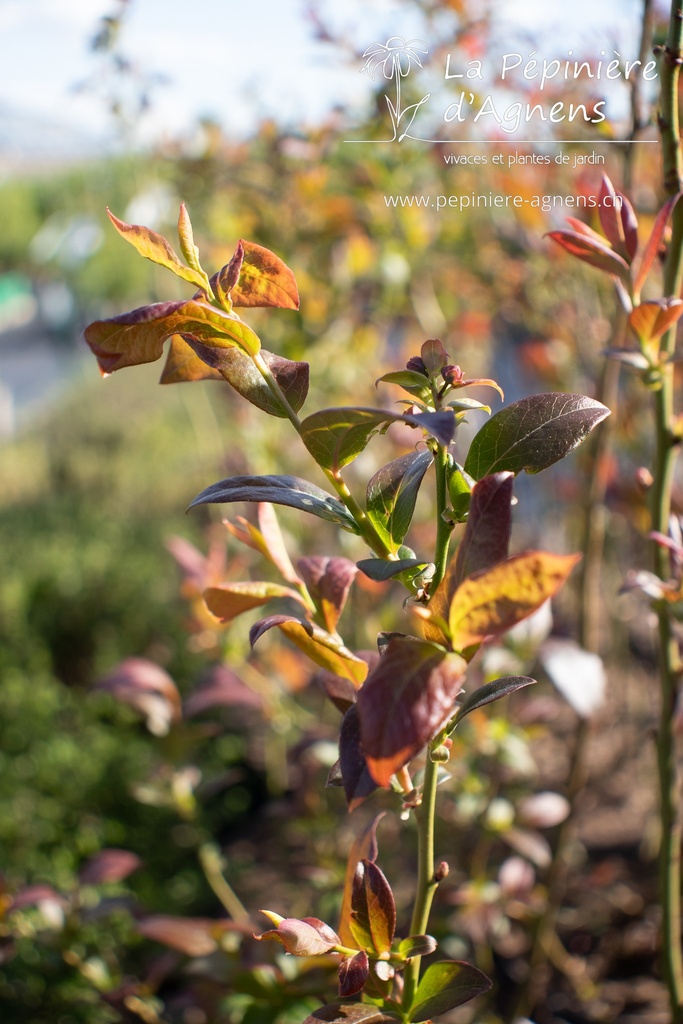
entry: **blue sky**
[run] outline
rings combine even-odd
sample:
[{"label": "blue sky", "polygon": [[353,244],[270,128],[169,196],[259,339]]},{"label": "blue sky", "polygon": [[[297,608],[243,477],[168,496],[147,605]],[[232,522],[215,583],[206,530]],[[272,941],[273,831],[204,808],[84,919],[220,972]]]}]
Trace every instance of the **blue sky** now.
[{"label": "blue sky", "polygon": [[[303,16],[304,0],[134,0],[123,41],[125,51],[149,71],[165,74],[169,83],[158,90],[144,130],[149,138],[187,133],[199,115],[211,115],[235,134],[244,133],[260,114],[274,115],[291,124],[318,119],[335,101],[361,105],[369,93],[367,79],[332,53],[330,48],[313,41]],[[0,0],[0,108],[43,118],[95,136],[106,134],[109,126],[100,99],[75,94],[72,86],[95,72],[97,63],[86,47],[100,16],[113,10],[112,0]],[[508,20],[520,29],[531,26],[552,41],[578,48],[589,42],[612,46],[618,39],[634,55],[640,0],[572,0],[500,0],[498,7],[500,22]],[[360,49],[393,33],[410,37],[421,30],[415,10],[401,0],[326,0],[324,7]]]}]

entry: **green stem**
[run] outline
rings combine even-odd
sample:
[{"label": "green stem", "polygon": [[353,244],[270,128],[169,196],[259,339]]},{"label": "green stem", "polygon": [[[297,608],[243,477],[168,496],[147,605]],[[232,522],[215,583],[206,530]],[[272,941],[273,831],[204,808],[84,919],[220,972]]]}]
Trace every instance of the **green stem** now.
[{"label": "green stem", "polygon": [[[681,829],[680,808],[681,784],[676,762],[676,740],[674,732],[674,718],[680,669],[678,648],[667,609],[658,610],[660,661],[661,710],[657,744],[661,827],[660,864],[660,885],[662,909],[662,966],[668,991],[673,1024],[683,1023],[683,964],[680,917],[681,903]],[[683,14],[674,0],[671,10],[668,33],[661,69],[661,97],[659,121],[662,143],[664,188],[669,197],[681,191],[683,174],[678,99],[678,88],[683,36]],[[654,530],[667,534],[669,527],[673,476],[679,441],[674,430],[673,365],[669,360],[661,368],[661,388],[653,394],[656,437],[656,447],[652,501],[652,525]],[[683,281],[683,210],[680,201],[674,209],[671,240],[664,267],[664,297],[679,297]],[[653,544],[654,570],[665,580],[670,574],[667,552],[658,545]],[[670,359],[675,350],[676,332],[673,328],[662,339],[661,354]]]},{"label": "green stem", "polygon": [[206,878],[212,889],[235,923],[248,926],[250,922],[249,914],[222,874],[220,851],[213,844],[207,843],[199,849],[199,859]]},{"label": "green stem", "polygon": [[447,567],[450,538],[454,525],[444,518],[444,513],[448,505],[447,473],[448,469],[448,453],[446,448],[440,445],[436,448],[435,459],[436,485],[436,514],[437,518],[436,527],[435,572],[430,585],[430,590],[433,595],[444,576]]},{"label": "green stem", "polygon": [[[418,835],[418,870],[416,892],[410,929],[410,935],[426,934],[432,902],[438,883],[435,877],[434,848],[436,791],[438,778],[438,763],[432,761],[428,750],[424,774],[424,780],[421,806],[416,812]],[[420,971],[421,957],[415,957],[407,964],[404,974],[403,1006],[407,1011],[412,1005],[417,987]]]},{"label": "green stem", "polygon": [[[370,548],[381,558],[392,559],[396,557],[382,539],[367,516],[349,490],[340,473],[320,467],[355,521],[361,535]],[[302,435],[302,424],[297,414],[290,404],[260,352],[252,356],[255,365],[275,398],[282,406],[288,418],[301,438]]]}]

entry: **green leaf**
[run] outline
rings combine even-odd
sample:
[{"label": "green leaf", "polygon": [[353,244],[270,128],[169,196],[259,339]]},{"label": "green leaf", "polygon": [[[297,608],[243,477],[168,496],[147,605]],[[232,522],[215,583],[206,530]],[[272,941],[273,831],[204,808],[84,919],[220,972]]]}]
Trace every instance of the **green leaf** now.
[{"label": "green leaf", "polygon": [[500,678],[479,687],[472,693],[468,695],[461,705],[452,721],[453,727],[457,726],[463,718],[475,710],[509,695],[519,689],[535,683],[535,679],[524,676],[510,676]]},{"label": "green leaf", "polygon": [[437,947],[437,942],[432,936],[426,935],[414,935],[402,940],[399,944],[398,951],[401,957],[407,960],[417,956],[429,955],[435,951]]},{"label": "green leaf", "polygon": [[405,370],[388,373],[377,379],[376,384],[383,382],[396,384],[400,386],[407,392],[413,396],[423,401],[428,401],[432,398],[431,390],[428,379],[423,374],[416,371]]},{"label": "green leaf", "polygon": [[429,450],[405,455],[385,465],[372,477],[367,486],[366,507],[368,517],[387,544],[394,550],[401,544],[409,529],[414,511],[418,492],[425,474],[433,460],[433,455]]},{"label": "green leaf", "polygon": [[525,398],[500,411],[487,421],[473,439],[464,467],[465,471],[477,480],[487,475],[502,471],[537,473],[563,458],[581,443],[595,426],[609,415],[610,411],[602,404],[586,396],[566,393],[546,393]]},{"label": "green leaf", "polygon": [[455,417],[451,410],[433,413],[404,414],[372,408],[347,407],[322,410],[306,418],[302,424],[302,439],[319,466],[336,472],[361,454],[374,434],[387,425],[394,422],[402,422],[414,427],[419,427],[435,437],[441,445],[449,445],[455,432]]},{"label": "green leaf", "polygon": [[294,274],[282,260],[268,249],[254,243],[241,239],[239,243],[243,250],[243,257],[237,284],[232,288],[231,297],[233,305],[245,307],[270,307],[287,308],[297,310],[299,306],[299,296]]},{"label": "green leaf", "polygon": [[411,637],[393,636],[388,642],[377,666],[372,670],[358,694],[358,709],[361,721],[362,743],[370,773],[378,785],[388,787],[393,774],[410,761],[432,738],[450,716],[456,698],[462,687],[466,665],[462,659],[431,643]]},{"label": "green leaf", "polygon": [[152,304],[106,320],[92,322],[84,332],[88,344],[96,356],[102,372],[109,373],[125,367],[155,361],[161,357],[164,341],[178,333],[214,348],[237,346],[252,356],[260,350],[260,342],[256,334],[237,317],[222,313],[205,302],[191,300],[186,302],[173,302]]},{"label": "green leaf", "polygon": [[396,909],[393,895],[387,879],[374,862],[364,859],[358,863],[354,876],[352,892],[350,929],[358,946],[375,954],[387,953],[391,948],[395,931],[396,917]]},{"label": "green leaf", "polygon": [[493,983],[481,971],[466,962],[456,961],[441,961],[428,966],[421,979],[416,992],[415,999],[410,1011],[410,1021],[418,1023],[440,1015],[488,991]]},{"label": "green leaf", "polygon": [[396,576],[410,569],[423,569],[431,564],[420,559],[414,558],[391,561],[375,558],[361,560],[356,563],[357,567],[372,580],[379,582],[383,582]]},{"label": "green leaf", "polygon": [[254,502],[269,502],[295,508],[312,514],[318,517],[341,525],[353,532],[359,532],[355,522],[346,508],[340,501],[312,483],[297,477],[282,475],[268,475],[264,476],[242,476],[227,478],[208,487],[195,498],[190,505],[190,509],[201,504],[226,503],[241,501]]},{"label": "green leaf", "polygon": [[532,551],[515,556],[465,579],[455,592],[450,606],[449,625],[453,648],[462,651],[481,642],[488,636],[499,636],[527,617],[558,591],[580,559],[579,555],[559,555],[538,551]]},{"label": "green leaf", "polygon": [[330,672],[348,679],[357,687],[362,684],[368,672],[368,663],[359,658],[346,648],[338,637],[333,636],[315,624],[290,615],[271,615],[254,624],[250,631],[250,640],[252,647],[263,634],[274,627],[278,627],[285,636],[317,665]]},{"label": "green leaf", "polygon": [[257,607],[263,606],[272,600],[286,598],[294,600],[299,604],[303,604],[300,594],[288,587],[270,582],[257,582],[247,581],[230,583],[208,588],[203,593],[204,602],[211,613],[224,622],[228,622],[243,613]]},{"label": "green leaf", "polygon": [[178,232],[181,250],[189,267],[197,272],[200,276],[203,282],[203,290],[208,293],[210,289],[208,277],[202,267],[199,258],[199,251],[194,242],[193,231],[189,215],[186,208],[185,204],[181,203],[178,222]]},{"label": "green leaf", "polygon": [[107,209],[107,213],[111,222],[120,235],[136,249],[140,255],[161,266],[170,270],[179,277],[205,290],[207,282],[206,274],[183,264],[166,239],[162,236],[141,225],[131,225],[119,219]]}]

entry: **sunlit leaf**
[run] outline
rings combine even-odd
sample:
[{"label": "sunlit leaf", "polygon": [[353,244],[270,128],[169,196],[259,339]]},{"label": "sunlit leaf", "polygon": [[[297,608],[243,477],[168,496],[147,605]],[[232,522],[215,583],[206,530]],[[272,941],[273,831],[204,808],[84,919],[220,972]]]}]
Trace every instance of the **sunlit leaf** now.
[{"label": "sunlit leaf", "polygon": [[307,448],[318,464],[324,468],[336,471],[355,459],[364,450],[372,436],[385,426],[394,422],[402,422],[414,427],[419,427],[435,437],[443,446],[451,443],[455,429],[455,418],[452,410],[428,413],[404,414],[372,408],[347,407],[326,409],[314,413],[302,422],[302,438]]},{"label": "sunlit leaf", "polygon": [[472,441],[464,467],[465,471],[478,480],[487,475],[503,471],[536,473],[562,459],[581,443],[595,426],[609,415],[609,410],[602,404],[586,396],[567,393],[549,393],[531,396],[514,403],[497,413],[483,425]]},{"label": "sunlit leaf", "polygon": [[400,955],[406,959],[410,959],[414,957],[428,955],[435,951],[437,947],[437,942],[432,936],[426,935],[414,935],[402,940],[399,944],[398,950]]},{"label": "sunlit leaf", "polygon": [[683,313],[683,302],[679,299],[667,299],[669,300],[650,301],[644,302],[634,308],[628,318],[630,325],[642,344],[658,339],[678,321]]},{"label": "sunlit leaf", "polygon": [[347,946],[353,946],[355,941],[350,927],[353,883],[358,863],[363,860],[375,862],[378,854],[376,834],[377,827],[385,812],[381,812],[372,819],[367,825],[356,837],[349,852],[347,861],[338,932],[343,944]]},{"label": "sunlit leaf", "polygon": [[[507,557],[512,523],[511,505],[514,476],[509,472],[500,472],[482,478],[471,491],[467,524],[455,555],[449,563],[445,576],[431,598],[429,608],[433,615],[447,621],[450,607],[455,591],[465,577],[487,568]],[[445,638],[435,625],[427,621],[424,628],[426,638],[441,643]]]},{"label": "sunlit leaf", "polygon": [[[184,338],[179,334],[173,334],[171,338],[166,360],[160,379],[160,384],[167,384],[208,380],[217,380],[221,381],[225,379],[219,370],[213,368],[204,361]],[[240,354],[242,359],[246,360],[253,366],[252,360],[245,354]],[[237,349],[222,350],[237,353]]]},{"label": "sunlit leaf", "polygon": [[358,570],[356,564],[345,558],[335,557],[312,556],[300,559],[297,564],[299,572],[314,603],[322,615],[325,625],[329,631],[334,632],[346,602],[349,591]]},{"label": "sunlit leaf", "polygon": [[410,1021],[421,1022],[440,1015],[488,991],[492,984],[485,974],[466,962],[456,961],[439,961],[428,966],[423,975],[418,986],[413,1004],[410,1010]]},{"label": "sunlit leaf", "polygon": [[338,993],[341,998],[349,998],[362,990],[369,976],[369,960],[366,952],[361,950],[353,956],[345,958],[340,964],[338,969],[339,985]]},{"label": "sunlit leaf", "polygon": [[340,944],[339,938],[333,930],[320,919],[309,917],[303,919],[283,918],[268,911],[260,911],[274,923],[276,927],[254,937],[260,940],[274,939],[282,944],[288,953],[297,956],[312,956],[324,954]]},{"label": "sunlit leaf", "polygon": [[368,770],[361,744],[360,722],[355,702],[347,711],[341,725],[339,745],[339,760],[342,782],[347,802],[348,810],[353,811],[378,787]]},{"label": "sunlit leaf", "polygon": [[639,294],[661,249],[666,228],[673,209],[681,196],[680,192],[667,201],[658,213],[651,233],[635,274],[634,287],[635,295]]},{"label": "sunlit leaf", "polygon": [[406,369],[385,374],[377,379],[376,384],[383,382],[396,384],[402,387],[406,392],[423,401],[428,401],[431,397],[431,388],[428,380],[423,374],[413,370]]},{"label": "sunlit leaf", "polygon": [[109,319],[91,323],[84,332],[87,343],[97,358],[102,372],[109,373],[125,367],[155,361],[162,355],[164,342],[173,335],[182,334],[186,342],[189,337],[212,348],[222,348],[235,346],[252,355],[260,350],[260,342],[255,333],[239,318],[225,314],[204,302],[191,300],[183,302],[170,302],[148,305]]},{"label": "sunlit leaf", "polygon": [[557,592],[580,559],[579,555],[559,555],[538,551],[531,551],[513,557],[464,580],[453,596],[449,616],[452,646],[459,651],[480,643],[488,636],[499,636],[534,612],[545,601]]},{"label": "sunlit leaf", "polygon": [[358,696],[363,748],[371,775],[380,786],[388,786],[392,775],[402,767],[425,746],[452,713],[455,700],[462,687],[465,665],[462,659],[428,642],[408,637],[394,637],[389,640],[377,667],[372,670]]},{"label": "sunlit leaf", "polygon": [[244,581],[246,582],[231,582],[207,588],[203,595],[207,607],[211,613],[223,622],[228,622],[245,612],[264,605],[277,598],[289,598],[303,605],[301,594],[288,587],[270,582]]},{"label": "sunlit leaf", "polygon": [[618,204],[617,194],[609,178],[603,172],[598,201],[598,214],[603,231],[614,251],[626,259],[630,259],[625,240],[624,227]]},{"label": "sunlit leaf", "polygon": [[250,641],[253,646],[262,635],[273,627],[279,628],[285,636],[317,665],[337,675],[350,679],[355,685],[360,686],[369,671],[367,663],[350,652],[337,637],[333,636],[315,624],[292,616],[282,615],[272,615],[255,623],[250,632]]},{"label": "sunlit leaf", "polygon": [[403,542],[411,523],[420,486],[426,472],[433,460],[433,454],[429,450],[406,454],[384,466],[370,479],[367,486],[366,505],[367,515],[385,542],[394,550]]},{"label": "sunlit leaf", "polygon": [[228,478],[211,485],[203,491],[192,501],[189,508],[204,504],[244,501],[249,502],[269,502],[283,505],[305,511],[324,519],[342,525],[353,532],[359,532],[355,522],[346,508],[340,501],[312,483],[297,477],[281,475],[267,475],[265,476],[240,476]]},{"label": "sunlit leaf", "polygon": [[123,660],[117,667],[97,682],[95,689],[111,694],[115,699],[132,707],[145,717],[148,730],[155,735],[167,735],[172,725],[181,720],[181,704],[178,690],[170,676],[158,665],[150,660],[141,658],[129,658]]},{"label": "sunlit leaf", "polygon": [[523,676],[509,676],[494,680],[479,687],[465,698],[453,719],[453,726],[459,724],[462,719],[475,710],[509,695],[517,690],[537,682],[534,678]]},{"label": "sunlit leaf", "polygon": [[136,249],[140,255],[161,266],[170,270],[179,277],[203,289],[206,287],[206,275],[189,266],[184,265],[165,238],[159,234],[141,225],[130,225],[116,217],[111,211],[106,210],[111,222],[120,235]]},{"label": "sunlit leaf", "polygon": [[234,537],[249,547],[259,552],[275,566],[286,581],[299,586],[303,582],[295,571],[288,554],[279,524],[272,504],[268,502],[259,502],[257,506],[258,527],[242,517],[236,517],[235,523],[224,520],[225,527]]},{"label": "sunlit leaf", "polygon": [[363,559],[356,564],[358,568],[371,579],[378,582],[383,582],[395,577],[411,569],[415,570],[424,569],[431,564],[417,558],[407,559],[400,559],[392,561],[377,558]]},{"label": "sunlit leaf", "polygon": [[626,286],[630,286],[631,280],[628,265],[624,259],[605,244],[597,241],[582,233],[564,230],[549,232],[549,237],[569,253],[592,266],[620,279]]},{"label": "sunlit leaf", "polygon": [[358,946],[377,954],[389,951],[393,942],[396,920],[396,909],[393,895],[388,882],[381,870],[371,860],[361,860],[357,865],[354,877],[352,891],[350,929]]},{"label": "sunlit leaf", "polygon": [[297,310],[299,306],[299,296],[294,274],[282,260],[267,248],[245,240],[239,240],[244,252],[237,284],[231,290],[232,305],[244,307],[277,307]]},{"label": "sunlit leaf", "polygon": [[184,203],[181,203],[178,222],[178,232],[181,251],[189,267],[195,270],[204,283],[203,285],[204,289],[208,289],[208,278],[202,268],[199,257],[199,251],[194,242],[193,230],[188,212]]}]

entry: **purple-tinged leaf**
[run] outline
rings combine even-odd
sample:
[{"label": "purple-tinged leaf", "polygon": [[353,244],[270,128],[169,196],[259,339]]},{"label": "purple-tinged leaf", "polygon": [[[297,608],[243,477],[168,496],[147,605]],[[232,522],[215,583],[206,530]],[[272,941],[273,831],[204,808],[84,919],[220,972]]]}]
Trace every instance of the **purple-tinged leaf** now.
[{"label": "purple-tinged leaf", "polygon": [[264,476],[238,476],[219,481],[202,491],[190,504],[190,509],[201,504],[241,502],[269,502],[283,505],[305,511],[324,519],[341,525],[353,532],[358,533],[358,527],[349,512],[340,501],[312,483],[297,477],[282,475],[268,475]]},{"label": "purple-tinged leaf", "polygon": [[216,284],[221,293],[232,302],[231,294],[239,279],[245,255],[243,242],[239,240],[235,252],[228,263],[220,270],[216,276]]},{"label": "purple-tinged leaf", "polygon": [[372,477],[367,486],[366,505],[368,517],[387,544],[394,550],[400,546],[410,527],[420,486],[426,472],[433,460],[433,454],[428,450],[402,456],[384,466]]},{"label": "purple-tinged leaf", "polygon": [[[214,369],[203,360],[180,334],[173,334],[171,338],[166,360],[160,379],[160,385],[208,380],[224,381],[224,377],[218,370]],[[241,355],[243,359],[248,359],[249,363],[253,365],[252,360],[245,355]],[[237,348],[222,351],[238,352]]]},{"label": "purple-tinged leaf", "polygon": [[357,808],[378,786],[370,774],[362,751],[360,725],[357,706],[355,702],[347,711],[341,725],[339,744],[339,762],[342,782],[349,812]]},{"label": "purple-tinged leaf", "polygon": [[520,689],[536,682],[533,678],[522,676],[507,676],[487,683],[479,687],[465,698],[453,719],[453,726],[458,725],[462,719],[475,710],[503,698]]},{"label": "purple-tinged leaf", "polygon": [[421,358],[429,375],[434,376],[440,372],[441,368],[449,363],[450,358],[442,343],[439,339],[428,339],[423,344],[421,348]]},{"label": "purple-tinged leaf", "polygon": [[223,934],[227,931],[235,930],[236,926],[230,921],[199,918],[187,918],[164,915],[152,915],[137,922],[137,931],[146,938],[160,943],[191,957],[201,957],[210,955],[218,949]]},{"label": "purple-tinged leaf", "polygon": [[604,246],[605,242],[604,236],[595,231],[586,223],[576,218],[568,216],[565,220],[572,232],[582,235],[592,241]]},{"label": "purple-tinged leaf", "polygon": [[39,907],[47,905],[46,909],[54,907],[57,912],[63,912],[68,906],[67,900],[51,886],[41,883],[25,886],[10,898],[9,910],[20,910],[29,907]]},{"label": "purple-tinged leaf", "polygon": [[398,949],[400,956],[407,960],[419,956],[429,955],[435,951],[437,947],[437,942],[432,936],[426,935],[412,935],[400,941]]},{"label": "purple-tinged leaf", "polygon": [[353,885],[357,867],[360,861],[369,861],[374,863],[378,854],[378,848],[376,836],[377,827],[385,812],[382,812],[374,817],[355,839],[349,853],[347,861],[338,932],[344,945],[353,946],[355,941],[350,927],[352,904]]},{"label": "purple-tinged leaf", "polygon": [[456,425],[453,410],[419,413],[398,413],[386,410],[356,407],[328,408],[317,412],[303,420],[301,435],[305,445],[320,467],[336,472],[355,459],[366,447],[371,437],[384,427],[395,422],[401,422],[413,427],[419,427],[436,438],[440,445],[448,446],[453,439]]},{"label": "purple-tinged leaf", "polygon": [[333,557],[314,556],[301,558],[296,565],[316,608],[320,611],[328,631],[334,632],[345,605],[349,591],[358,570],[354,562],[342,557]]},{"label": "purple-tinged leaf", "polygon": [[[250,356],[240,349],[204,343],[187,336],[186,344],[204,364],[229,384],[243,397],[266,413],[281,418],[287,418],[288,411],[270,389]],[[261,354],[292,408],[298,412],[307,397],[309,383],[309,363],[288,360],[262,349]],[[194,364],[188,363],[189,370],[194,369]]]},{"label": "purple-tinged leaf", "polygon": [[466,962],[458,961],[441,961],[429,965],[420,980],[410,1012],[409,1020],[417,1024],[442,1014],[488,991],[492,984],[485,974]]},{"label": "purple-tinged leaf", "polygon": [[581,555],[560,555],[539,551],[529,551],[508,559],[465,579],[455,592],[450,606],[449,625],[453,649],[463,651],[480,643],[489,636],[499,636],[530,615],[558,591],[580,559]]},{"label": "purple-tinged leaf", "polygon": [[[371,558],[362,560],[356,563],[357,567],[367,576],[375,582],[384,582],[412,569],[416,570],[420,569],[424,570],[432,564],[420,559],[414,558],[391,561],[377,558]],[[411,575],[417,575],[417,571]]]},{"label": "purple-tinged leaf", "polygon": [[268,582],[245,581],[227,583],[207,588],[203,595],[204,601],[210,613],[226,624],[243,613],[266,604],[275,599],[289,599],[303,605],[303,601],[299,593],[284,585]]},{"label": "purple-tinged leaf", "polygon": [[624,246],[630,263],[633,261],[637,253],[639,241],[638,236],[638,222],[634,209],[627,197],[621,191],[616,190],[617,195],[621,201],[621,206],[619,210],[624,239]]},{"label": "purple-tinged leaf", "polygon": [[598,213],[602,228],[612,248],[624,258],[628,255],[625,243],[622,220],[618,206],[617,194],[609,178],[603,172],[598,202]]},{"label": "purple-tinged leaf", "polygon": [[245,684],[242,680],[225,665],[219,664],[214,666],[205,674],[197,688],[185,701],[183,710],[185,717],[190,718],[200,714],[207,710],[222,706],[229,707],[241,706],[259,709],[263,707],[262,698]]},{"label": "purple-tinged leaf", "polygon": [[455,700],[463,685],[465,662],[458,656],[423,640],[395,637],[390,640],[377,666],[369,675],[358,695],[358,707],[361,723],[362,745],[370,773],[378,785],[388,787],[392,775],[410,761],[432,738],[452,713]]},{"label": "purple-tinged leaf", "polygon": [[400,1020],[399,1016],[391,1015],[374,1005],[363,1003],[356,1002],[348,1004],[331,1004],[325,1005],[316,1010],[306,1018],[303,1024],[396,1024]]},{"label": "purple-tinged leaf", "polygon": [[168,733],[172,725],[178,722],[181,716],[181,705],[179,693],[172,679],[165,671],[152,661],[140,658],[128,658],[121,662],[117,667],[96,683],[95,689],[111,694],[116,700],[129,705],[145,717],[147,727],[154,735],[162,736]]},{"label": "purple-tinged leaf", "polygon": [[299,296],[295,278],[290,268],[276,255],[268,249],[257,244],[241,239],[238,244],[243,249],[243,254],[238,281],[231,290],[231,298],[233,305],[243,307],[273,307],[299,310]]},{"label": "purple-tinged leaf", "polygon": [[[161,266],[170,270],[179,277],[203,289],[207,286],[207,278],[204,273],[182,263],[166,239],[159,234],[141,225],[131,225],[119,219],[107,209],[107,213],[111,222],[120,235],[136,249],[140,255]],[[184,205],[181,209],[181,215]]]},{"label": "purple-tinged leaf", "polygon": [[315,675],[315,680],[336,708],[344,714],[355,704],[357,697],[357,689],[349,680],[326,671],[322,670]]},{"label": "purple-tinged leaf", "polygon": [[309,917],[303,919],[283,918],[269,911],[260,911],[274,923],[276,927],[254,937],[259,940],[273,939],[281,943],[287,952],[296,956],[310,956],[321,955],[328,952],[341,942],[338,935],[320,919]]},{"label": "purple-tinged leaf", "polygon": [[629,288],[631,281],[629,267],[623,258],[603,243],[597,242],[583,233],[563,230],[548,232],[548,236],[567,252],[592,266],[621,280]]},{"label": "purple-tinged leaf", "polygon": [[356,867],[352,890],[350,928],[357,945],[375,954],[381,954],[390,951],[395,931],[396,909],[393,894],[386,878],[376,864],[368,860],[361,860]]},{"label": "purple-tinged leaf", "polygon": [[665,231],[672,212],[681,195],[680,191],[667,201],[658,213],[649,238],[635,274],[634,287],[635,296],[639,294],[661,249]]},{"label": "purple-tinged leaf", "polygon": [[363,988],[369,976],[369,960],[366,952],[362,950],[351,957],[347,957],[340,963],[338,971],[339,983],[339,998],[348,998],[360,992]]},{"label": "purple-tinged leaf", "polygon": [[96,885],[121,881],[139,868],[142,864],[141,858],[128,850],[109,848],[100,851],[88,859],[79,872],[79,881],[85,885]]},{"label": "purple-tinged leaf", "polygon": [[361,685],[367,675],[368,667],[366,662],[349,651],[338,638],[328,633],[315,624],[292,616],[282,615],[272,615],[254,624],[250,631],[250,640],[252,647],[263,634],[273,627],[278,627],[288,639],[312,660],[315,664],[337,675],[347,678],[357,686]]},{"label": "purple-tinged leaf", "polygon": [[96,356],[102,373],[110,373],[125,367],[155,361],[162,355],[164,341],[176,334],[207,344],[212,348],[236,346],[251,356],[260,351],[260,342],[256,334],[236,316],[223,313],[205,302],[190,300],[183,302],[173,302],[152,304],[109,319],[91,323],[85,330],[85,339]]},{"label": "purple-tinged leaf", "polygon": [[487,475],[503,471],[537,473],[565,457],[584,440],[593,428],[610,414],[610,410],[600,403],[586,396],[567,393],[548,393],[531,396],[514,403],[497,413],[481,428],[472,441],[464,467],[468,474],[478,480]]}]

